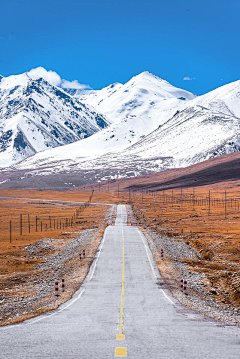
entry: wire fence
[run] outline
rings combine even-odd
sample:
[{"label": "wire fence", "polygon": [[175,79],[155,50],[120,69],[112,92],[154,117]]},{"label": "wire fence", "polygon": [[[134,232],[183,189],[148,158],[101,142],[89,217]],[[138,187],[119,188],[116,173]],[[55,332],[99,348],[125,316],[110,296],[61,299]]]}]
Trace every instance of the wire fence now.
[{"label": "wire fence", "polygon": [[139,192],[135,191],[134,192],[129,189],[125,194],[127,197],[129,203],[134,202],[159,205],[173,210],[184,211],[184,210],[191,211],[202,211],[210,216],[212,214],[216,214],[226,219],[235,214],[238,214],[240,210],[240,197],[236,196],[236,192],[224,190],[225,191],[213,191],[209,190],[205,193],[197,194],[194,188],[193,188],[184,192],[181,190],[177,193],[172,190],[152,191],[147,190]]},{"label": "wire fence", "polygon": [[81,214],[86,207],[90,206],[93,194],[92,192],[87,202],[84,203],[73,209],[68,207],[64,214],[62,209],[59,213],[45,215],[47,214],[38,213],[37,208],[34,215],[30,213],[23,213],[12,215],[12,219],[6,212],[0,219],[0,234],[2,239],[8,238],[10,243],[12,243],[13,239],[17,239],[16,237],[20,238],[27,235],[35,235],[41,232],[58,231],[65,230],[68,228],[73,227],[74,224],[78,224],[83,222],[78,220]]}]

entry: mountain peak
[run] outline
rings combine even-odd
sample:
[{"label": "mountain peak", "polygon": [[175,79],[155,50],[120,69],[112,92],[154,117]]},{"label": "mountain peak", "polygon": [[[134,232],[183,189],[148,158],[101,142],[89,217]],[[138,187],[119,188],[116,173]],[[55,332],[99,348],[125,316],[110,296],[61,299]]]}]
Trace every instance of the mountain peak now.
[{"label": "mountain peak", "polygon": [[131,78],[127,83],[122,86],[122,91],[130,91],[135,93],[138,92],[141,98],[143,93],[152,96],[156,96],[160,99],[170,99],[172,98],[188,100],[195,98],[195,95],[189,92],[176,87],[168,82],[153,74],[147,71],[145,71]]},{"label": "mountain peak", "polygon": [[168,83],[167,81],[163,79],[148,71],[144,71],[139,74],[133,77],[132,79],[142,80],[157,81]]}]

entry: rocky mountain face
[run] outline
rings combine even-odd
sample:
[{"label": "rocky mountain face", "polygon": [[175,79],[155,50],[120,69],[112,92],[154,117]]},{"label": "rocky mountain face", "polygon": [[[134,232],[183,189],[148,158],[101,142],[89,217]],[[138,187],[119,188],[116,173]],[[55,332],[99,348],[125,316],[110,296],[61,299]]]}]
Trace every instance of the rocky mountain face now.
[{"label": "rocky mountain face", "polygon": [[42,78],[32,79],[26,74],[16,76],[11,76],[7,78],[0,78],[0,167],[6,167],[33,155],[37,152],[71,143],[88,137],[109,125],[110,121],[98,111],[74,98],[63,90],[50,84]]}]

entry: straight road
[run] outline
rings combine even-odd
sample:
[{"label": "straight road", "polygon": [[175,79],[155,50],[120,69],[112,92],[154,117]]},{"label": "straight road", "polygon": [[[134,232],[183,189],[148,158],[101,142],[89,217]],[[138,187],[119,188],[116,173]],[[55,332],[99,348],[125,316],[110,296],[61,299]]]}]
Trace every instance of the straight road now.
[{"label": "straight road", "polygon": [[202,358],[235,359],[240,358],[240,330],[235,327],[225,326],[209,321],[204,320],[200,315],[193,315],[187,311],[179,312],[179,305],[166,289],[160,289],[158,284],[161,279],[145,238],[136,227],[127,226],[127,216],[125,206],[119,205],[115,225],[107,227],[101,245],[87,277],[80,289],[71,300],[55,311],[24,322],[20,324],[0,328],[0,358],[18,359],[23,358],[33,359],[38,358],[105,358],[114,358],[118,356],[126,356],[130,358],[145,359],[196,359]]}]

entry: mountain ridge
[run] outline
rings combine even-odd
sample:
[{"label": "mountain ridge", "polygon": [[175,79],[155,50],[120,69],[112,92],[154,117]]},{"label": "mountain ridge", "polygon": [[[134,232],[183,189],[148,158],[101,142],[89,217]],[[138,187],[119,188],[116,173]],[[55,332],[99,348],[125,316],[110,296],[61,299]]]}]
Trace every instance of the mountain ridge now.
[{"label": "mountain ridge", "polygon": [[[7,82],[5,77],[5,84],[0,81],[0,166],[5,166],[10,165],[47,148],[59,146],[79,140],[89,136],[110,124],[108,119],[90,106],[81,103],[61,89],[50,84],[42,78],[33,80],[25,76],[15,77],[15,81]],[[14,145],[19,142],[18,146]]]},{"label": "mountain ridge", "polygon": [[[136,176],[172,168],[188,166],[218,156],[239,151],[240,147],[240,119],[236,116],[239,112],[238,96],[240,96],[240,81],[226,85],[209,93],[199,97],[177,88],[147,71],[134,77],[125,84],[116,83],[98,91],[87,90],[66,89],[66,94],[72,91],[80,94],[81,100],[85,98],[85,103],[99,103],[98,110],[111,99],[112,105],[107,108],[112,123],[85,139],[38,153],[8,168],[13,173],[26,172],[26,178],[33,176],[41,176],[41,181],[51,178],[65,178],[62,188],[78,185],[72,175],[80,177],[84,183],[116,178]],[[118,101],[118,108],[112,111],[111,107]],[[124,111],[118,111],[123,105]],[[107,119],[107,112],[103,113]],[[73,100],[74,96],[69,95]]]},{"label": "mountain ridge", "polygon": [[97,91],[90,91],[86,90],[80,93],[77,96],[82,102],[90,104],[104,114],[113,122],[121,120],[130,116],[140,116],[148,117],[155,120],[159,111],[169,110],[180,105],[182,101],[194,99],[196,96],[187,91],[178,88],[172,85],[168,82],[146,71],[133,77],[125,84],[116,83]]}]

